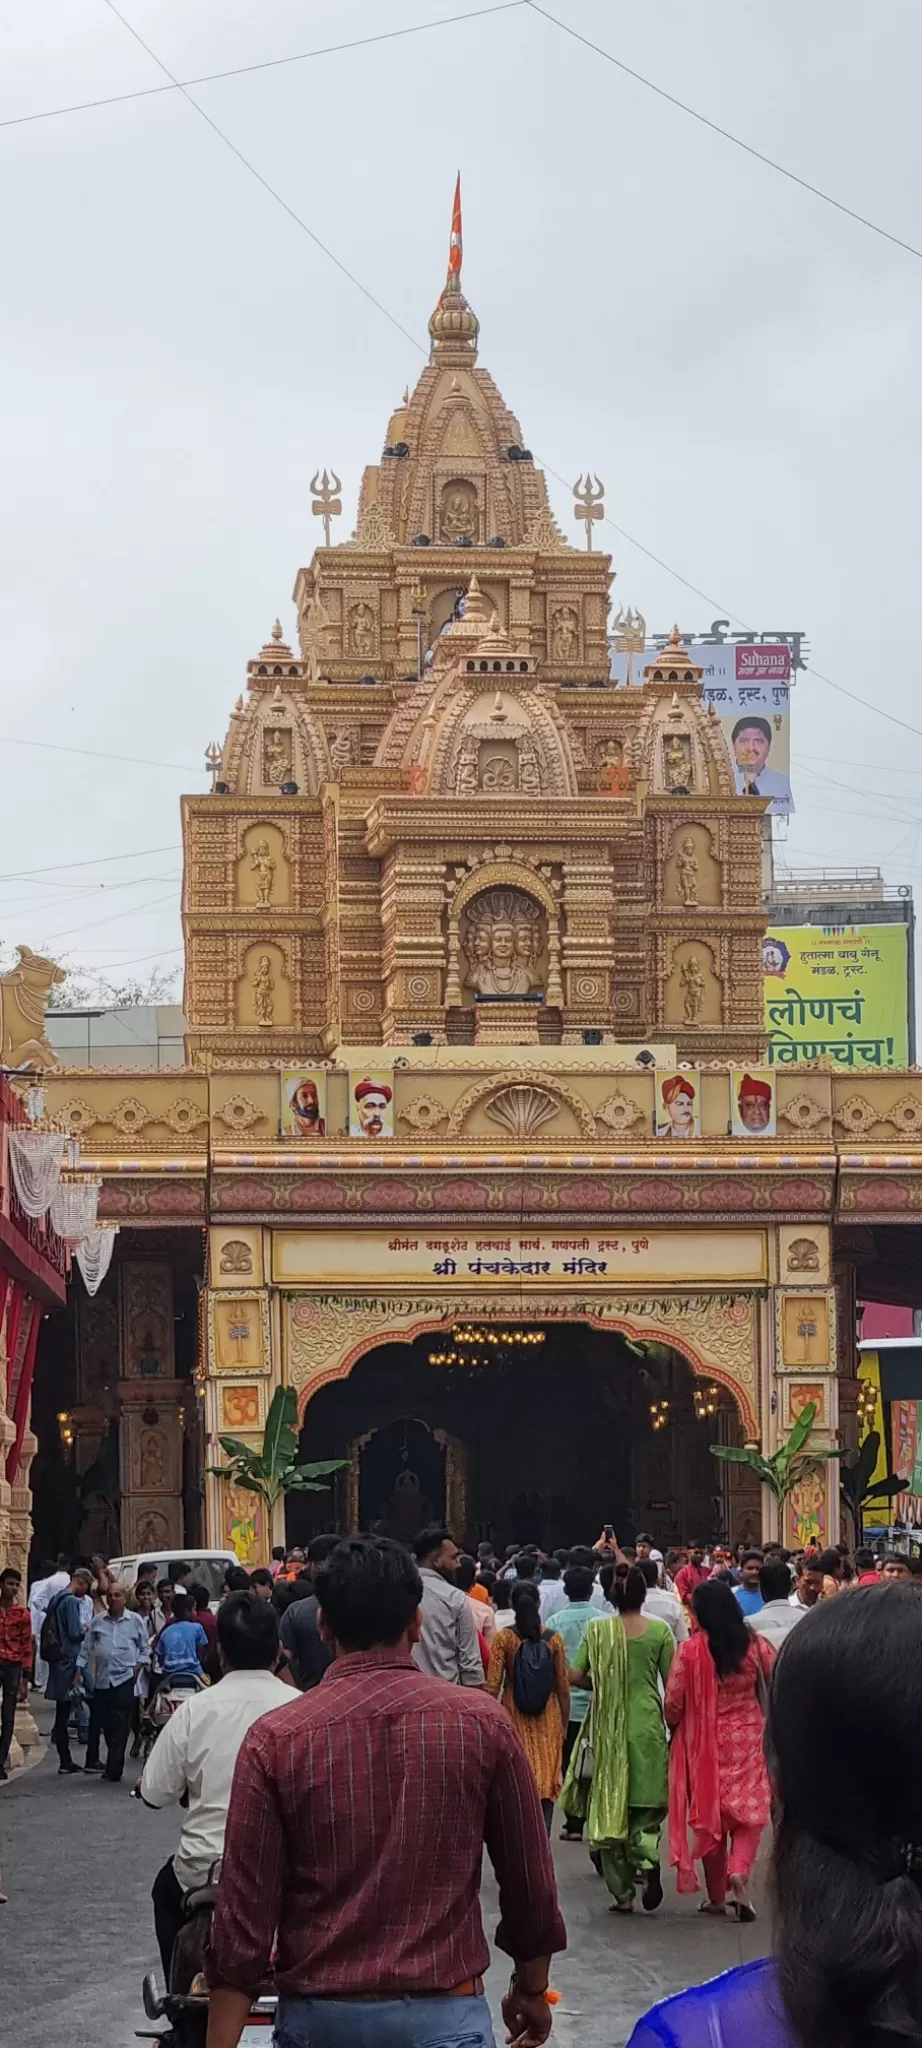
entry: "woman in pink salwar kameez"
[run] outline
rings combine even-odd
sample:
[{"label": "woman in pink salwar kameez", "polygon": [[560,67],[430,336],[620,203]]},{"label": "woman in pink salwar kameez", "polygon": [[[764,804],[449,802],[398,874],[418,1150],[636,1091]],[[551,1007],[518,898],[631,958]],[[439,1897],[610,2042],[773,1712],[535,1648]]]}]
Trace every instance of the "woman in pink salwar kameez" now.
[{"label": "woman in pink salwar kameez", "polygon": [[771,1794],[763,1753],[765,1707],[775,1654],[764,1638],[756,1638],[748,1628],[730,1586],[712,1580],[694,1590],[693,1610],[698,1626],[691,1639],[680,1646],[670,1672],[665,1694],[665,1719],[675,1732],[670,1757],[669,1849],[680,1893],[699,1890],[694,1859],[702,1860],[709,1899],[701,1911],[724,1915],[729,1888],[731,1909],[741,1921],[756,1918],[748,1896],[748,1881],[763,1830],[770,1818]]}]

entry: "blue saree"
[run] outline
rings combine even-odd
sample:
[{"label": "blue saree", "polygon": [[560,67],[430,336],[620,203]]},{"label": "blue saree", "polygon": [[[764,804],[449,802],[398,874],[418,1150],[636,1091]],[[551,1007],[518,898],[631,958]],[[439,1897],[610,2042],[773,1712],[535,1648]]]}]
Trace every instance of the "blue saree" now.
[{"label": "blue saree", "polygon": [[770,1957],[739,1967],[656,2006],[637,2024],[627,2048],[797,2048],[783,2015]]}]

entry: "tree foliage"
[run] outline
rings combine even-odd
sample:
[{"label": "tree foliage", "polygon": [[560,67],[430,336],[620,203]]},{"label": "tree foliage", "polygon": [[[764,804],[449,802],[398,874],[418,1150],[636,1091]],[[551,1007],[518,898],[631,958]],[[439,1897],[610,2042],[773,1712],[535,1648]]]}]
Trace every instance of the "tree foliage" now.
[{"label": "tree foliage", "polygon": [[743,1466],[754,1472],[762,1483],[769,1487],[779,1508],[783,1507],[794,1488],[816,1462],[843,1458],[846,1454],[838,1448],[816,1448],[806,1449],[816,1416],[816,1402],[806,1404],[795,1422],[787,1439],[770,1457],[754,1449],[720,1445],[710,1446],[713,1455],[723,1461]]},{"label": "tree foliage", "polygon": [[881,1440],[879,1431],[871,1430],[858,1449],[846,1452],[841,1471],[841,1494],[853,1522],[856,1540],[860,1540],[863,1527],[863,1509],[879,1501],[889,1501],[908,1486],[909,1478],[891,1473],[874,1483],[872,1476],[879,1458]]},{"label": "tree foliage", "polygon": [[275,1390],[268,1414],[261,1449],[233,1436],[219,1436],[219,1442],[229,1461],[228,1465],[211,1467],[212,1472],[232,1483],[258,1495],[264,1504],[270,1525],[277,1503],[289,1492],[326,1490],[331,1476],[343,1468],[348,1461],[341,1459],[307,1463],[298,1463],[297,1399],[294,1388],[282,1387]]}]

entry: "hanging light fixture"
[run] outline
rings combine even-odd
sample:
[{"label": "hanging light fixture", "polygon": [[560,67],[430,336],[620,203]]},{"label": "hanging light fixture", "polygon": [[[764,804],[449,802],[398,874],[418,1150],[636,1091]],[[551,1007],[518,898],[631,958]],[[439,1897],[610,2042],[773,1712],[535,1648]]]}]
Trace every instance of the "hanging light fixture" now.
[{"label": "hanging light fixture", "polygon": [[859,1430],[869,1430],[873,1425],[876,1415],[878,1395],[876,1388],[870,1380],[860,1380],[856,1406],[856,1418]]},{"label": "hanging light fixture", "polygon": [[442,1347],[429,1353],[429,1363],[438,1366],[462,1366],[477,1367],[503,1360],[545,1343],[546,1332],[541,1330],[463,1324],[452,1327],[450,1348]]},{"label": "hanging light fixture", "polygon": [[719,1409],[719,1387],[713,1383],[703,1385],[696,1383],[693,1393],[695,1418],[700,1421],[706,1420],[716,1415]]},{"label": "hanging light fixture", "polygon": [[51,1222],[58,1236],[73,1249],[94,1231],[102,1182],[100,1177],[84,1176],[60,1183],[50,1205]]},{"label": "hanging light fixture", "polygon": [[663,1399],[650,1404],[649,1412],[651,1419],[651,1425],[654,1432],[659,1432],[668,1425],[670,1418],[670,1403],[668,1399]]}]

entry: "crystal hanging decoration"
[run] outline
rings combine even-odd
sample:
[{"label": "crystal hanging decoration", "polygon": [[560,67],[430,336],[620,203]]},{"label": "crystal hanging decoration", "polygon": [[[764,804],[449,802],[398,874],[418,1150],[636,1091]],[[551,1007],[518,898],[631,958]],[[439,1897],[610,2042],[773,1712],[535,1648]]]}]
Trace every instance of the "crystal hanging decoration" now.
[{"label": "crystal hanging decoration", "polygon": [[51,1222],[58,1235],[73,1249],[94,1230],[102,1181],[98,1178],[87,1177],[72,1181],[61,1182],[51,1205]]},{"label": "crystal hanging decoration", "polygon": [[109,1268],[114,1248],[114,1239],[118,1232],[118,1226],[98,1226],[75,1247],[75,1255],[88,1293],[91,1297],[96,1294]]},{"label": "crystal hanging decoration", "polygon": [[64,1141],[61,1132],[39,1132],[32,1130],[10,1129],[8,1136],[10,1162],[17,1195],[23,1211],[29,1218],[37,1219],[46,1215],[60,1182]]}]

